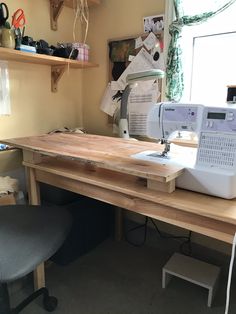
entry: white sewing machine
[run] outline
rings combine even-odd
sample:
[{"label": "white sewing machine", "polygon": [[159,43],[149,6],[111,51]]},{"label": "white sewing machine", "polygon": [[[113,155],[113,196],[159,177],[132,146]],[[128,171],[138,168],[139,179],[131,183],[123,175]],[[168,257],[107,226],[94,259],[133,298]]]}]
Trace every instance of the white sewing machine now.
[{"label": "white sewing machine", "polygon": [[[175,163],[183,165],[185,169],[184,173],[177,179],[176,186],[182,188],[229,199],[236,197],[236,107],[229,108],[225,106],[217,107],[213,107],[194,104],[158,103],[149,111],[147,122],[147,136],[153,138],[158,139],[166,146],[161,154],[149,150],[132,156],[135,158],[148,160],[161,163]],[[198,136],[199,142],[197,148],[178,148],[181,154],[177,155],[170,152],[170,145],[169,141],[174,134],[179,131],[195,132]]]}]

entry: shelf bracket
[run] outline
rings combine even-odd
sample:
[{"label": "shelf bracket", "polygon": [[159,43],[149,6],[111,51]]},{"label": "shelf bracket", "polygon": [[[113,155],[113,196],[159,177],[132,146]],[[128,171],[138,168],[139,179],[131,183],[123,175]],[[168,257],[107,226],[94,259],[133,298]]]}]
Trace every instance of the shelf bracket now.
[{"label": "shelf bracket", "polygon": [[52,92],[57,92],[58,88],[57,88],[59,80],[60,80],[65,71],[66,67],[66,65],[54,65],[56,66],[51,66],[51,88]]},{"label": "shelf bracket", "polygon": [[50,0],[50,15],[51,25],[51,29],[56,31],[57,29],[57,21],[60,14],[63,8],[65,0]]}]

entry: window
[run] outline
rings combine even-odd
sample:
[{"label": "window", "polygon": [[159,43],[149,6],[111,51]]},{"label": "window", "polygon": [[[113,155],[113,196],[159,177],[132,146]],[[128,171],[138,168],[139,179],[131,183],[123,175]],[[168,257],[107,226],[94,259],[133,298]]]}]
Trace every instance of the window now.
[{"label": "window", "polygon": [[[196,26],[188,26],[184,27],[182,39],[183,55],[183,60],[185,89],[182,101],[191,101],[196,103],[221,104],[226,102],[227,90],[227,85],[236,85],[236,26],[235,22],[236,10],[236,2],[230,7],[206,22]],[[191,6],[186,9],[187,14],[193,14],[196,12],[191,12]],[[187,4],[194,1],[186,1]]]}]

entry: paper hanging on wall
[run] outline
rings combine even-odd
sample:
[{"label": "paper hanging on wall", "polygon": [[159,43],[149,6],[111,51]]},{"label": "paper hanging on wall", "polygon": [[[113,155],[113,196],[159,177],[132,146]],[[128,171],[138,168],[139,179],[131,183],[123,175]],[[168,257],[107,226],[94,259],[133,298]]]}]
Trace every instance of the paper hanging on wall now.
[{"label": "paper hanging on wall", "polygon": [[151,32],[148,36],[143,42],[144,46],[148,49],[146,50],[150,50],[154,48],[157,42],[157,38],[154,33]]},{"label": "paper hanging on wall", "polygon": [[11,113],[10,94],[9,77],[8,68],[8,63],[3,61],[0,61],[0,115],[10,115]]},{"label": "paper hanging on wall", "polygon": [[129,131],[131,135],[140,135],[147,136],[147,115],[150,109],[154,103],[156,103],[160,95],[160,92],[158,87],[158,83],[154,83],[151,81],[144,81],[142,82],[138,82],[138,86],[132,90],[129,98],[128,109]]},{"label": "paper hanging on wall", "polygon": [[143,45],[143,41],[141,36],[139,36],[139,37],[135,39],[135,49],[141,48]]},{"label": "paper hanging on wall", "polygon": [[117,81],[120,90],[124,90],[126,85],[127,85],[126,80],[127,75],[131,73],[134,73],[140,71],[149,70],[153,69],[154,65],[152,56],[145,50],[147,49],[142,48],[138,54],[136,55],[132,61],[125,70],[122,74]]},{"label": "paper hanging on wall", "polygon": [[115,87],[116,83],[117,82],[111,82],[113,83],[108,83],[100,104],[100,109],[107,114],[113,117],[114,113],[120,105],[120,101],[119,99],[114,97],[117,93],[119,89]]}]

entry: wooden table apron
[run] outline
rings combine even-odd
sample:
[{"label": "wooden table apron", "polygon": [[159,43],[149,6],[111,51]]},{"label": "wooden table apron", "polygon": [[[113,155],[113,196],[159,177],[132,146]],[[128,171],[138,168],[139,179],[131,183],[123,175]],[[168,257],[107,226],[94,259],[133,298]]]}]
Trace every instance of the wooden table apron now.
[{"label": "wooden table apron", "polygon": [[[173,173],[180,174],[183,169],[158,168],[156,164],[144,161],[138,161],[130,157],[130,155],[145,150],[160,150],[160,145],[146,142],[133,142],[122,139],[91,135],[70,134],[54,134],[43,136],[4,140],[3,142],[22,149],[23,153],[23,163],[26,168],[29,190],[30,204],[40,204],[40,199],[38,183],[42,182],[77,193],[112,204],[119,207],[172,224],[228,243],[232,243],[236,228],[236,201],[222,199],[189,191],[177,189],[169,194],[147,188],[147,180],[167,181],[173,178]],[[156,173],[161,171],[161,177]]]},{"label": "wooden table apron", "polygon": [[[208,236],[228,243],[232,243],[233,237],[236,230],[236,226],[229,222],[206,216],[201,214],[201,201],[199,204],[199,212],[188,212],[178,207],[178,203],[169,205],[169,206],[165,204],[165,196],[159,202],[148,200],[134,195],[130,195],[128,189],[127,193],[113,190],[112,191],[111,187],[107,188],[91,183],[84,182],[78,179],[69,178],[61,173],[57,174],[49,172],[47,168],[43,170],[43,166],[37,165],[31,165],[28,163],[23,163],[28,168],[30,187],[30,196],[31,204],[39,204],[40,200],[39,195],[38,182],[41,182],[90,197],[96,199],[103,201],[139,214],[151,217],[164,222],[203,234]],[[184,204],[189,203],[186,198],[188,192],[184,191],[178,195],[178,199]],[[183,199],[180,198],[183,193]],[[172,196],[166,195],[167,198]],[[216,208],[212,210],[218,210]]]}]

